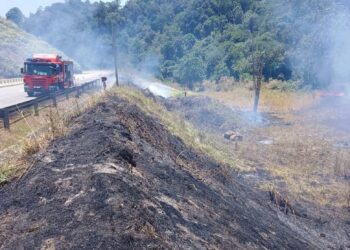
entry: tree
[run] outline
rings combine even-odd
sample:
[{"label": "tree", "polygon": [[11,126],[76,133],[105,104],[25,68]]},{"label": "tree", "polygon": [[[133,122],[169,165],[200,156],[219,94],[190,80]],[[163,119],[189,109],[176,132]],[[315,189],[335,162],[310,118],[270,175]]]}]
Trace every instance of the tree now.
[{"label": "tree", "polygon": [[25,17],[20,9],[16,7],[12,8],[6,13],[6,19],[11,21],[18,25],[20,27],[22,27],[25,19]]},{"label": "tree", "polygon": [[243,58],[235,65],[235,69],[243,73],[249,73],[253,75],[254,81],[254,85],[255,92],[253,110],[255,112],[257,112],[260,98],[261,85],[263,77],[264,69],[271,67],[272,64],[278,64],[283,61],[284,53],[282,45],[280,44],[274,39],[272,34],[268,32],[257,36],[250,39],[245,43],[247,55]]},{"label": "tree", "polygon": [[203,60],[197,55],[188,55],[181,59],[178,67],[175,73],[176,77],[181,83],[185,83],[192,91],[194,84],[194,83],[202,81],[205,77],[205,66]]},{"label": "tree", "polygon": [[269,64],[282,61],[283,53],[282,47],[274,40],[270,36],[269,34],[265,33],[256,39],[253,43],[252,54],[250,58],[252,65],[253,74],[255,79],[255,94],[253,110],[256,114],[257,111],[260,97],[261,85],[263,75],[263,71]]}]

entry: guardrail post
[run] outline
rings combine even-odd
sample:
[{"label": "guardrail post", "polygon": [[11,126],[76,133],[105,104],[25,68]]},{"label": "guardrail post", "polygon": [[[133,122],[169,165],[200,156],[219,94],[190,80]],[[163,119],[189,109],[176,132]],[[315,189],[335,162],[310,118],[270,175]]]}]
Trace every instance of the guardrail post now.
[{"label": "guardrail post", "polygon": [[35,116],[39,116],[38,102],[34,102],[34,106],[33,104],[34,108],[34,114]]},{"label": "guardrail post", "polygon": [[10,124],[9,113],[7,109],[4,109],[3,112],[3,124],[5,129],[10,129]]},{"label": "guardrail post", "polygon": [[51,93],[51,97],[52,101],[54,107],[57,107],[57,102],[56,93]]}]

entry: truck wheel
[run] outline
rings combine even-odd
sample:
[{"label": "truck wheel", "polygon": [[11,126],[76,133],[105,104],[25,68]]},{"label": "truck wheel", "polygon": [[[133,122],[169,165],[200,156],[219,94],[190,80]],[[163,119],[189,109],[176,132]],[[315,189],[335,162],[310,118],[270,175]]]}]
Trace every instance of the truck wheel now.
[{"label": "truck wheel", "polygon": [[27,92],[27,93],[29,97],[33,97],[34,96],[34,92]]}]

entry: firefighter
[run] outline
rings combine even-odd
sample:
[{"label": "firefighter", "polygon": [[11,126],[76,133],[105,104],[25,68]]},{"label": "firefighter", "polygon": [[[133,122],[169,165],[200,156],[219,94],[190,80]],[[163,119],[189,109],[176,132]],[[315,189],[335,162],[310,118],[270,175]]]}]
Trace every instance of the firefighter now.
[{"label": "firefighter", "polygon": [[106,90],[107,84],[106,85],[107,77],[103,77],[101,78],[104,90]]}]

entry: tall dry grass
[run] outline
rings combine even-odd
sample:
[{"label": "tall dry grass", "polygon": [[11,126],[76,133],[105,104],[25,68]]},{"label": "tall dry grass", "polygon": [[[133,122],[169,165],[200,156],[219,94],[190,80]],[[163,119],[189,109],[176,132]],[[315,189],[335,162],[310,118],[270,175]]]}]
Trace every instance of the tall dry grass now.
[{"label": "tall dry grass", "polygon": [[[33,164],[31,160],[27,160],[32,155],[46,148],[53,139],[64,135],[69,132],[69,125],[73,118],[78,116],[93,106],[105,95],[101,93],[96,93],[92,95],[83,95],[78,99],[72,98],[58,103],[58,107],[47,107],[40,110],[40,115],[37,117],[33,114],[29,116],[21,110],[18,111],[18,117],[23,119],[16,123],[11,125],[11,131],[0,130],[0,183],[5,182],[12,178],[21,176],[24,172],[28,171]],[[6,150],[14,147],[17,150]]]},{"label": "tall dry grass", "polygon": [[[317,99],[312,93],[306,92],[285,91],[273,90],[266,87],[262,87],[261,94],[259,106],[259,112],[272,112],[277,113],[292,112],[300,110],[310,106],[314,104]],[[205,92],[205,95],[212,97],[221,101],[225,103],[226,105],[246,110],[249,109],[253,110],[253,105],[254,91],[248,87],[241,85],[236,85],[232,90],[228,91],[219,92],[209,91]]]},{"label": "tall dry grass", "polygon": [[[238,158],[253,166],[265,168],[274,178],[261,185],[266,188],[271,185],[281,190],[295,201],[309,201],[325,207],[331,207],[342,208],[349,207],[350,171],[350,148],[336,146],[340,142],[350,142],[350,135],[345,131],[336,130],[335,126],[337,122],[342,123],[347,122],[346,117],[335,108],[320,105],[320,100],[311,93],[296,92],[290,91],[285,92],[264,87],[261,93],[261,100],[259,109],[261,113],[267,112],[282,120],[274,125],[264,126],[253,126],[245,129],[244,141],[240,143],[236,154]],[[232,91],[224,92],[206,92],[205,94],[221,101],[231,107],[237,107],[243,110],[251,110],[253,102],[253,92],[248,88],[237,86]],[[271,144],[258,143],[267,139]]]}]

